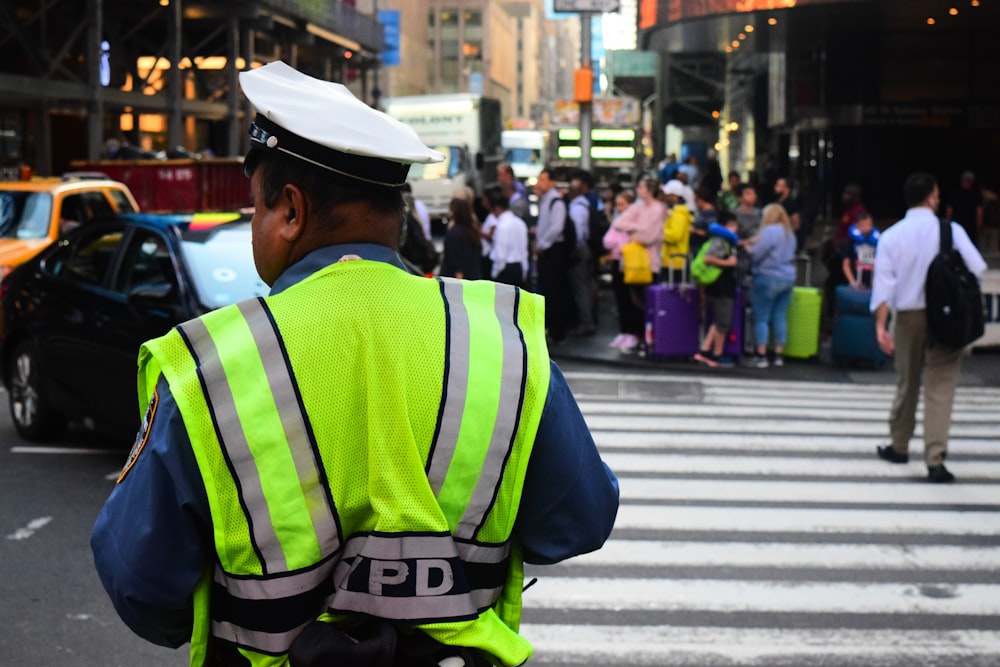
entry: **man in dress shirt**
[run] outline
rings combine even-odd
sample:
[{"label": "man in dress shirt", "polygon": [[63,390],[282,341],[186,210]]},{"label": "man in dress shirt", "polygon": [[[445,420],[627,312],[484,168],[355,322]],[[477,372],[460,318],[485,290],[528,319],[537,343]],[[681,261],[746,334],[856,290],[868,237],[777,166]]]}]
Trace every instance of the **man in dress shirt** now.
[{"label": "man in dress shirt", "polygon": [[494,186],[485,191],[491,211],[491,216],[496,218],[492,237],[491,264],[492,270],[491,277],[495,281],[523,288],[528,269],[528,232],[526,223],[510,210],[508,198],[499,186]]},{"label": "man in dress shirt", "polygon": [[564,227],[569,219],[567,208],[553,179],[551,169],[545,167],[536,179],[535,190],[539,198],[539,210],[536,231],[536,244],[539,291],[546,299],[545,318],[546,328],[552,343],[560,343],[566,338],[573,312],[573,300],[570,283],[571,251],[564,238]]},{"label": "man in dress shirt", "polygon": [[[869,306],[876,316],[876,328],[879,345],[884,352],[895,355],[895,364],[898,372],[897,391],[889,416],[890,444],[877,447],[877,456],[892,463],[908,463],[908,443],[915,431],[915,416],[922,376],[925,380],[924,457],[928,470],[928,480],[936,483],[951,482],[955,477],[944,466],[953,402],[963,349],[952,349],[929,339],[925,311],[925,282],[929,266],[939,251],[940,226],[936,213],[940,203],[939,189],[935,177],[924,173],[909,175],[904,185],[904,199],[908,209],[904,217],[881,235],[875,257],[873,290]],[[962,227],[950,222],[954,247],[961,255],[968,269],[978,278],[987,266]],[[894,311],[894,332],[887,328],[890,311]]]}]

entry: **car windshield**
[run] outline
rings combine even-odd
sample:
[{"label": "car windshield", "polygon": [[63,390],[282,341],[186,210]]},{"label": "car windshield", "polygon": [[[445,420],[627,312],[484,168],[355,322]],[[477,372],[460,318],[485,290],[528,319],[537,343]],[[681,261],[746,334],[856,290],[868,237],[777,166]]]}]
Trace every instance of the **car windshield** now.
[{"label": "car windshield", "polygon": [[217,308],[250,298],[268,295],[269,288],[258,275],[253,258],[249,223],[232,223],[218,225],[205,229],[192,229],[182,233],[182,251],[200,301],[211,308]]},{"label": "car windshield", "polygon": [[537,149],[516,147],[512,148],[506,148],[504,152],[504,161],[511,163],[525,164],[530,163],[540,163],[540,155]]},{"label": "car windshield", "polygon": [[51,194],[41,192],[5,191],[0,193],[0,238],[13,239],[37,239],[46,237],[49,231],[53,202]]},{"label": "car windshield", "polygon": [[454,178],[462,168],[461,161],[462,153],[460,147],[454,146],[435,145],[431,148],[445,155],[445,160],[437,163],[415,163],[411,166],[408,177],[409,181],[428,180],[435,180],[447,178]]}]

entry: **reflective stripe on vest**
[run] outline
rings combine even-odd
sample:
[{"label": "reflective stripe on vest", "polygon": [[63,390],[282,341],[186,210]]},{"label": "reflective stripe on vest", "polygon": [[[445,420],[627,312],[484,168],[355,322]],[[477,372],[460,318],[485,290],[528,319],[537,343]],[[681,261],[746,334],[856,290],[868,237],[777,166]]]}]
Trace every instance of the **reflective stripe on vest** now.
[{"label": "reflective stripe on vest", "polygon": [[[264,574],[288,570],[281,542],[271,521],[269,509],[265,500],[257,464],[251,451],[215,344],[204,323],[198,318],[178,326],[199,365],[208,404],[213,415],[220,443],[240,488],[241,501],[250,526],[252,544],[261,563]],[[236,304],[246,321],[263,363],[264,372],[274,398],[301,487],[306,494],[306,503],[321,552],[330,554],[339,547],[339,530],[330,499],[322,491],[327,486],[316,481],[325,477],[317,463],[319,457],[303,407],[298,399],[299,393],[286,362],[279,335],[262,299],[254,299]]]},{"label": "reflective stripe on vest", "polygon": [[446,475],[461,444],[459,430],[466,412],[476,413],[479,409],[476,392],[468,392],[469,378],[479,376],[472,368],[474,364],[493,364],[493,358],[474,357],[470,352],[471,335],[468,313],[463,306],[462,282],[451,279],[440,279],[442,292],[448,307],[449,335],[448,340],[449,360],[441,419],[442,428],[435,440],[428,465],[428,479],[457,538],[474,539],[486,519],[498,492],[498,485],[520,424],[527,368],[527,357],[522,334],[516,325],[520,290],[506,290],[497,293],[495,308],[501,327],[501,354],[502,372],[499,401],[501,405],[518,405],[518,410],[505,413],[506,418],[498,420],[489,439],[487,455],[471,497],[459,506],[461,516],[456,516],[455,508],[447,496]]},{"label": "reflective stripe on vest", "polygon": [[[488,521],[504,480],[506,465],[520,433],[528,367],[527,345],[518,324],[520,291],[494,287],[495,330],[499,321],[499,341],[486,323],[471,321],[461,282],[443,279],[437,282],[444,302],[447,325],[444,381],[435,436],[426,464],[427,477],[454,534],[354,533],[342,544],[340,520],[324,476],[324,466],[278,328],[263,298],[237,305],[256,349],[267,387],[246,387],[228,377],[211,332],[220,326],[193,319],[177,328],[197,367],[197,372],[221,451],[235,483],[261,573],[227,573],[217,566],[212,593],[212,635],[252,650],[273,655],[284,653],[301,628],[323,610],[362,613],[419,624],[470,620],[489,608],[500,598],[509,571],[510,543],[486,544],[474,541]],[[306,525],[300,522],[280,527],[273,524],[265,490],[267,470],[253,456],[253,430],[245,432],[237,407],[248,393],[272,396],[309,512],[309,522],[323,557],[306,567],[290,565],[285,542]],[[497,414],[481,407],[490,401],[518,409],[504,410],[487,433],[461,428],[467,414]],[[449,473],[453,466],[466,471],[477,455],[479,476],[473,481]],[[481,387],[469,382],[499,375],[496,388]],[[537,428],[537,414],[530,422]]]}]

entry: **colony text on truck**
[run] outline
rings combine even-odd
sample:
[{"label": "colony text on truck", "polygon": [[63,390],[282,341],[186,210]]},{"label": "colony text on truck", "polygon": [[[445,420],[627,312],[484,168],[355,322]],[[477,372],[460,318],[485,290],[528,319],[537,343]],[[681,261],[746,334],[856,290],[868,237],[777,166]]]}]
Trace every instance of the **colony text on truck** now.
[{"label": "colony text on truck", "polygon": [[495,181],[496,167],[501,159],[501,143],[502,121],[501,108],[498,100],[475,94],[458,93],[450,94],[397,97],[383,100],[384,111],[390,116],[411,126],[424,143],[445,155],[444,162],[431,164],[414,164],[408,174],[414,196],[424,202],[432,219],[446,216],[449,202],[456,190],[462,187],[470,187],[477,196],[482,193],[486,185]]}]

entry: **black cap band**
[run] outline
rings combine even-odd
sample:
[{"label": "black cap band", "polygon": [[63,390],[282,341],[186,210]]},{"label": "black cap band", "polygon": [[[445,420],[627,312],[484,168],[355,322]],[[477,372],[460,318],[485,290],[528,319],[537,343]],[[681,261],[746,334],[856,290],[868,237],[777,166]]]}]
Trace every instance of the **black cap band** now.
[{"label": "black cap band", "polygon": [[[278,150],[309,163],[349,178],[385,187],[398,188],[404,184],[410,168],[410,163],[402,163],[375,157],[349,153],[326,147],[298,135],[258,114],[249,130],[251,141],[251,152],[261,149]],[[250,167],[249,161],[245,161],[245,167]]]}]

